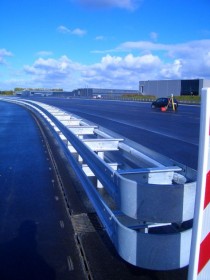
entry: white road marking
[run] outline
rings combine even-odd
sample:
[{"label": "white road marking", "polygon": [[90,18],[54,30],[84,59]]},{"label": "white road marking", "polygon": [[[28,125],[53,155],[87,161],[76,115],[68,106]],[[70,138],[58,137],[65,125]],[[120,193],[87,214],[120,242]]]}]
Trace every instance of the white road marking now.
[{"label": "white road marking", "polygon": [[60,227],[63,228],[64,228],[64,223],[61,219],[60,221]]},{"label": "white road marking", "polygon": [[[186,143],[192,144],[196,146],[198,146],[198,143],[193,141],[185,141],[187,140],[183,137],[172,135],[162,132],[160,132],[156,130],[148,128],[146,128],[146,127],[139,124],[137,125],[133,125],[129,122],[117,120],[112,118],[106,118],[106,120],[114,121],[114,122],[127,125],[131,127],[144,130],[158,135],[170,138],[176,140]],[[91,114],[87,113],[90,115],[95,116],[94,114]]]},{"label": "white road marking", "polygon": [[69,271],[73,271],[74,269],[73,261],[72,260],[70,256],[67,256],[67,260],[68,266]]}]

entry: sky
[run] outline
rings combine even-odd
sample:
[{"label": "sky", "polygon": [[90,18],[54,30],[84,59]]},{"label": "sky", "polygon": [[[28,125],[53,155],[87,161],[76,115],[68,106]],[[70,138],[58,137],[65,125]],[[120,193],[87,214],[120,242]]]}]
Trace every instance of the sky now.
[{"label": "sky", "polygon": [[26,88],[61,88],[67,91],[71,91],[78,88],[88,88],[129,89],[138,90],[139,81],[163,79],[210,79],[210,0],[204,0],[1,0],[0,5],[0,90],[12,90],[17,87]]}]

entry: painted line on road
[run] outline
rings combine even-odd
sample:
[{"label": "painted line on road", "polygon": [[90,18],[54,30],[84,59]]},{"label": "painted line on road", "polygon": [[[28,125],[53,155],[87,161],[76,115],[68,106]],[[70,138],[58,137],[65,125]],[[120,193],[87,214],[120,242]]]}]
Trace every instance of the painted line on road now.
[{"label": "painted line on road", "polygon": [[180,138],[182,137],[175,137],[170,135],[166,133],[159,132],[154,130],[148,129],[142,126],[136,126],[129,123],[116,121],[119,123],[127,125],[134,128],[141,129],[145,131],[149,132],[162,136],[172,139],[177,140],[182,142],[191,144],[197,146],[200,144],[198,143],[196,143],[192,141],[185,141],[187,140]]},{"label": "painted line on road", "polygon": [[[131,123],[127,122],[122,122],[118,120],[110,118],[107,118],[106,116],[106,120],[109,120],[114,122],[117,123],[125,125],[127,125],[136,129],[140,129],[144,130],[148,132],[151,132],[158,135],[163,136],[176,140],[186,143],[191,144],[197,146],[200,144],[190,141],[185,141],[187,140],[180,138],[182,137],[175,137],[165,133],[161,133],[157,131],[145,128],[146,127],[133,125]],[[88,112],[88,115],[95,116],[94,114],[89,114]]]},{"label": "painted line on road", "polygon": [[60,227],[63,228],[64,228],[65,224],[64,226],[64,222],[65,221],[61,220],[58,222],[60,223]]},{"label": "painted line on road", "polygon": [[67,262],[69,271],[73,271],[74,269],[73,261],[72,260],[70,256],[67,256]]}]

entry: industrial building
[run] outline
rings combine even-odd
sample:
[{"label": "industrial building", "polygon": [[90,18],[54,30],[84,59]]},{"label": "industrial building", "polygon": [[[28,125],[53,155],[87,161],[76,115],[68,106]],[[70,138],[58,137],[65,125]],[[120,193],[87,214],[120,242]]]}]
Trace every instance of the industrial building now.
[{"label": "industrial building", "polygon": [[210,87],[210,80],[198,79],[185,79],[181,80],[156,80],[140,81],[139,84],[139,93],[143,95],[153,95],[157,97],[164,97],[171,96],[172,93],[174,96],[189,95],[193,95],[195,96],[200,95],[201,91],[202,88],[206,87]]},{"label": "industrial building", "polygon": [[31,96],[50,96],[63,93],[63,91],[56,91],[49,89],[38,90],[34,89],[35,90],[31,89],[30,90],[28,89],[24,89],[22,90],[14,91],[14,95],[18,96],[22,96],[26,97]]},{"label": "industrial building", "polygon": [[116,89],[111,89],[95,88],[91,88],[88,87],[84,88],[80,88],[73,91],[73,96],[79,96],[83,97],[87,96],[88,97],[92,97],[100,95],[101,97],[105,97],[120,96],[127,94],[139,94],[139,92],[138,90],[134,90]]},{"label": "industrial building", "polygon": [[57,91],[49,89],[38,90],[26,89],[21,90],[14,93],[17,96],[42,96],[47,97],[45,96],[64,97],[82,97],[93,98],[98,96],[105,97],[112,97],[121,96],[127,94],[139,94],[138,90],[113,89],[91,88],[85,87],[87,88],[79,88],[72,91]]}]

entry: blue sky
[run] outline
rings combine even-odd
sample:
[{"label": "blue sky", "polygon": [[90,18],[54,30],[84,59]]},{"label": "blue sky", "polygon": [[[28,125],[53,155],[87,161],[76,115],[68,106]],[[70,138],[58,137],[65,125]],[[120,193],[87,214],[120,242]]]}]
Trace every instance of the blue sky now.
[{"label": "blue sky", "polygon": [[49,88],[61,88],[68,90],[85,87],[131,89],[138,89],[138,82],[142,80],[199,78],[210,79],[210,0],[205,0],[0,0],[0,90],[18,87]]}]

